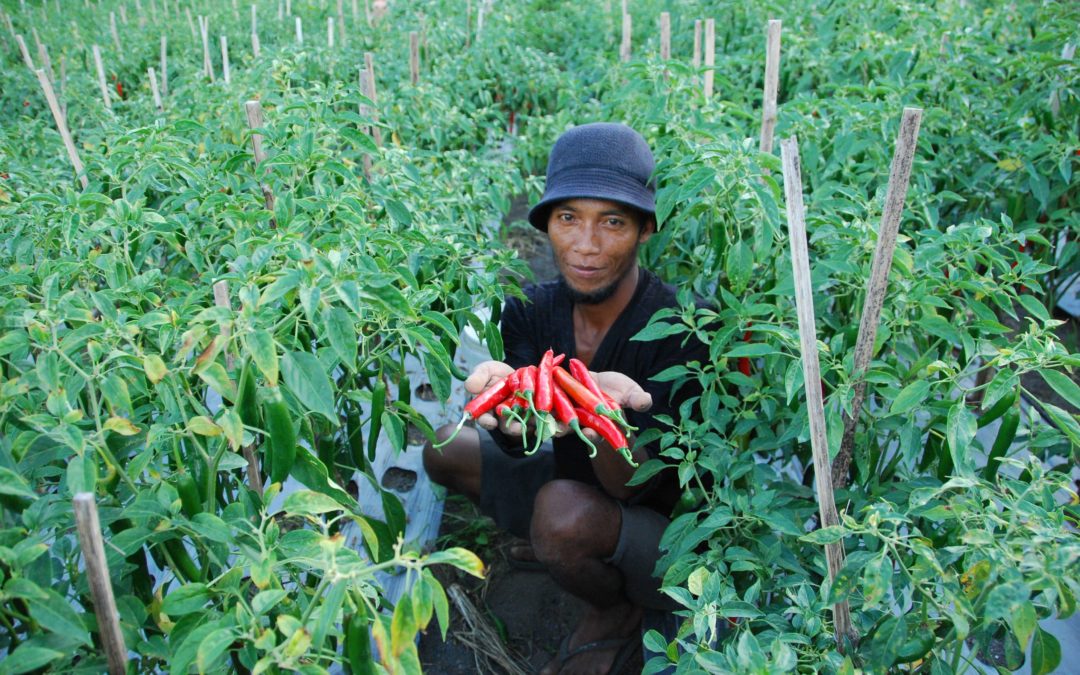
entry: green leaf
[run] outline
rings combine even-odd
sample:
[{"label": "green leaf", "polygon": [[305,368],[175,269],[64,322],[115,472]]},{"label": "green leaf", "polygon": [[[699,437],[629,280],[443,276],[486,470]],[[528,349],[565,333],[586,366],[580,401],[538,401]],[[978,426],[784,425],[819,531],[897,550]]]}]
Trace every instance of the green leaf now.
[{"label": "green leaf", "polygon": [[1035,296],[1026,294],[1018,295],[1019,301],[1027,312],[1043,321],[1050,321],[1052,317],[1041,302]]},{"label": "green leaf", "polygon": [[972,470],[968,452],[969,447],[977,432],[977,418],[966,406],[965,400],[961,397],[952,407],[948,414],[946,431],[954,468],[958,473],[966,473]]},{"label": "green leaf", "polygon": [[208,513],[199,513],[194,516],[192,523],[193,528],[207,539],[214,542],[227,544],[232,542],[232,536],[231,529],[221,518],[214,514]]},{"label": "green leaf", "polygon": [[1080,424],[1075,416],[1049,403],[1041,403],[1042,407],[1054,423],[1059,426],[1062,431],[1071,441],[1075,445],[1080,446]]},{"label": "green leaf", "polygon": [[215,437],[222,434],[222,428],[209,418],[202,415],[198,415],[189,419],[187,427],[192,432],[199,435],[210,437]]},{"label": "green leaf", "polygon": [[342,307],[333,307],[325,314],[326,327],[331,346],[343,365],[351,371],[355,370],[358,351],[358,337],[353,323],[348,312]]},{"label": "green leaf", "polygon": [[894,400],[890,408],[890,414],[903,414],[908,412],[921,404],[927,397],[930,391],[931,385],[928,380],[921,379],[915,381],[903,388]]},{"label": "green leaf", "polygon": [[[32,490],[27,482],[18,474],[4,467],[0,467],[0,495],[6,495],[33,500],[37,499],[38,495]],[[89,485],[89,489],[84,489],[79,491],[93,491],[93,485]]]},{"label": "green leaf", "polygon": [[732,292],[738,295],[742,295],[750,281],[753,268],[753,253],[748,243],[741,240],[728,248],[725,261],[725,270]]},{"label": "green leaf", "polygon": [[303,490],[291,494],[285,499],[282,509],[288,513],[302,515],[318,515],[324,513],[342,511],[343,507],[338,502],[328,495],[309,490]]},{"label": "green leaf", "polygon": [[202,639],[198,646],[196,660],[197,669],[200,673],[209,672],[216,663],[226,652],[235,639],[235,632],[230,629],[212,631]]},{"label": "green leaf", "polygon": [[164,599],[162,605],[162,611],[172,617],[190,613],[200,610],[211,599],[211,594],[207,586],[202,583],[189,583],[169,593]]},{"label": "green leaf", "polygon": [[262,590],[254,596],[251,601],[252,610],[257,615],[261,615],[277,605],[285,599],[288,595],[288,591],[278,589]]},{"label": "green leaf", "polygon": [[327,467],[306,448],[298,448],[296,458],[291,475],[308,488],[331,497],[347,511],[352,512],[356,510],[356,499],[350,496],[340,485],[329,479]]},{"label": "green leaf", "polygon": [[110,373],[101,383],[101,390],[104,395],[106,400],[112,408],[114,413],[119,412],[124,412],[130,415],[132,411],[132,405],[128,388],[126,382],[114,373]]},{"label": "green leaf", "polygon": [[199,370],[198,374],[199,378],[225,399],[233,402],[236,398],[236,388],[224,367],[219,362],[214,362]]},{"label": "green leaf", "polygon": [[759,357],[779,352],[776,348],[770,345],[763,343],[755,343],[751,344],[743,344],[735,347],[723,355],[728,358],[743,357]]},{"label": "green leaf", "polygon": [[231,448],[234,452],[239,451],[243,443],[243,423],[238,412],[233,408],[228,408],[219,416],[216,422],[223,431],[228,441]]},{"label": "green leaf", "polygon": [[1020,645],[1021,651],[1026,651],[1029,639],[1036,628],[1038,623],[1036,611],[1032,603],[1028,600],[1015,606],[1010,616],[1010,622],[1014,633]]},{"label": "green leaf", "polygon": [[412,223],[412,216],[407,207],[399,201],[393,199],[389,199],[383,204],[388,214],[395,222],[404,227],[409,227]]},{"label": "green leaf", "polygon": [[246,348],[255,364],[266,379],[268,385],[273,387],[278,385],[278,358],[276,344],[270,333],[265,330],[259,329],[245,335],[244,340]]},{"label": "green leaf", "polygon": [[985,390],[981,405],[981,410],[987,410],[1003,397],[1010,394],[1015,391],[1019,382],[1019,377],[1011,369],[1003,369],[998,372],[991,381]]},{"label": "green leaf", "polygon": [[39,669],[56,660],[65,656],[63,652],[36,646],[29,642],[25,642],[8,654],[0,663],[0,672],[4,675],[18,675]]},{"label": "green leaf", "polygon": [[666,321],[656,321],[651,323],[632,337],[631,341],[650,341],[664,339],[664,338],[685,333],[689,331],[689,327],[680,323],[673,323]]},{"label": "green leaf", "polygon": [[1061,661],[1061,649],[1059,641],[1052,634],[1037,626],[1032,640],[1031,659],[1030,667],[1032,675],[1047,675],[1057,669]]},{"label": "green leaf", "polygon": [[87,646],[93,646],[90,636],[79,615],[69,601],[51,588],[41,588],[44,597],[29,604],[30,616],[46,630],[66,638],[72,638]]},{"label": "green leaf", "polygon": [[282,360],[282,374],[286,386],[307,409],[322,416],[336,427],[340,424],[334,406],[334,391],[333,386],[322,364],[316,356],[307,352],[286,352]]},{"label": "green leaf", "polygon": [[862,577],[863,581],[864,607],[869,608],[878,604],[886,595],[892,586],[893,568],[892,561],[886,553],[872,558],[865,566]]},{"label": "green leaf", "polygon": [[[96,456],[90,453],[84,455],[76,455],[70,459],[66,471],[67,484],[69,492],[73,495],[83,492],[91,492],[95,491],[98,475],[98,468]],[[4,485],[2,472],[8,469],[0,469],[0,486]],[[0,492],[5,491],[0,488]]]},{"label": "green leaf", "polygon": [[144,357],[143,362],[143,366],[144,372],[152,384],[157,384],[168,374],[168,370],[164,362],[161,357],[155,354],[149,354]]},{"label": "green leaf", "polygon": [[822,545],[835,543],[841,540],[851,532],[841,525],[833,525],[816,530],[800,537],[800,540],[808,543]]},{"label": "green leaf", "polygon": [[1080,409],[1080,386],[1068,376],[1056,370],[1045,369],[1038,372],[1049,386],[1071,405],[1075,408]]}]

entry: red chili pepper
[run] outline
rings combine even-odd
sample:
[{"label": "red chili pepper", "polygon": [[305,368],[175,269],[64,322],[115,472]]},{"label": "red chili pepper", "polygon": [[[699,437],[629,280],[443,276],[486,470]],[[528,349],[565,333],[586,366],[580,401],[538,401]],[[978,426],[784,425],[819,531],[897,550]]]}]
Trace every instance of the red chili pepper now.
[{"label": "red chili pepper", "polygon": [[[737,366],[740,373],[749,377],[752,373],[750,358],[745,356],[738,358]],[[751,331],[748,330],[744,332],[743,341],[745,343],[749,343],[752,335]],[[748,326],[752,325],[749,321]]]},{"label": "red chili pepper", "polygon": [[592,429],[598,433],[604,441],[608,443],[614,450],[618,452],[633,466],[638,466],[631,456],[627,438],[611,419],[581,407],[576,407],[575,412],[584,426]]},{"label": "red chili pepper", "polygon": [[553,411],[556,421],[569,427],[586,445],[590,450],[589,458],[595,457],[597,453],[597,449],[593,443],[587,438],[581,428],[579,419],[573,405],[565,391],[557,386],[553,388]]},{"label": "red chili pepper", "polygon": [[512,393],[508,378],[503,378],[476,397],[465,406],[463,416],[450,436],[440,443],[433,446],[437,448],[443,447],[454,439],[469,419],[475,420],[484,414],[492,410],[509,395]]},{"label": "red chili pepper", "polygon": [[553,396],[552,363],[554,355],[553,350],[549,349],[544,353],[537,371],[536,389],[534,399],[534,406],[535,410],[541,413],[551,412],[553,403]]},{"label": "red chili pepper", "polygon": [[571,374],[561,367],[557,367],[552,370],[555,384],[562,388],[573,401],[579,406],[602,415],[610,414],[611,410],[606,406],[601,396],[590,390],[585,384],[574,378]]}]

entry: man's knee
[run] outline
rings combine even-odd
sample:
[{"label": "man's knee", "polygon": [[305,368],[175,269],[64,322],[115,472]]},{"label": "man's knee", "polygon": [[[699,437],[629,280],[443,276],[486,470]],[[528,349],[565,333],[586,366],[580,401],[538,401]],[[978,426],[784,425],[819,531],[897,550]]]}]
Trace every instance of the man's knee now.
[{"label": "man's knee", "polygon": [[554,480],[544,485],[536,496],[531,527],[531,540],[537,556],[541,561],[555,560],[569,556],[606,557],[613,553],[618,542],[619,529],[621,524],[619,507],[615,500],[593,486],[570,480]]},{"label": "man's knee", "polygon": [[[474,429],[466,428],[461,430],[460,434],[447,444],[437,448],[430,441],[425,444],[422,454],[423,466],[430,479],[434,482],[452,489],[469,493],[475,492],[480,476],[480,442],[478,433]],[[435,432],[436,444],[442,444],[449,439],[456,425],[449,424],[438,428]]]}]

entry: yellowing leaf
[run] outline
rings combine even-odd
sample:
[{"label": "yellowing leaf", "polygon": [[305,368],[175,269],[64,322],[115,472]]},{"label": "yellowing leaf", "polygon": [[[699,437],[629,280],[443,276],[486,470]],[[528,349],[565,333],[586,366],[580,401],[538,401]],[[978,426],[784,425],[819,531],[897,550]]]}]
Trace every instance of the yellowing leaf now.
[{"label": "yellowing leaf", "polygon": [[122,417],[112,416],[102,426],[106,429],[125,436],[131,436],[139,433],[140,429],[129,420]]},{"label": "yellowing leaf", "polygon": [[143,366],[145,374],[152,384],[156,384],[162,380],[168,372],[168,370],[160,356],[152,354],[144,357],[143,362]]},{"label": "yellowing leaf", "polygon": [[997,166],[1003,170],[1011,172],[1016,171],[1023,167],[1023,164],[1021,160],[1014,158],[1006,158],[997,162]]},{"label": "yellowing leaf", "polygon": [[222,434],[223,429],[206,416],[195,416],[190,419],[188,423],[188,429],[194,433],[205,436],[217,436]]}]

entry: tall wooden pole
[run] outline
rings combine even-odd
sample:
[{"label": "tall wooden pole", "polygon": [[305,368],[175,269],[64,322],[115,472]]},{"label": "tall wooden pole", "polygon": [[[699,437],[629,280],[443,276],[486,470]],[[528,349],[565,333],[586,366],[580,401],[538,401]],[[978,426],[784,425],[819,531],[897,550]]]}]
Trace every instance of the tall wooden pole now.
[{"label": "tall wooden pole", "polygon": [[694,25],[693,56],[692,63],[694,69],[700,68],[701,63],[701,48],[702,26],[702,20],[695,20]]},{"label": "tall wooden pole", "polygon": [[95,44],[91,47],[97,73],[99,87],[104,104],[106,108],[111,110],[111,103],[109,90],[107,84],[105,71],[99,46]]},{"label": "tall wooden pole", "polygon": [[107,658],[109,675],[125,675],[127,667],[127,654],[108,569],[101,528],[93,493],[82,492],[73,497],[73,507],[78,537],[83,555],[85,568],[103,647]]},{"label": "tall wooden pole", "polygon": [[149,67],[147,72],[155,106],[158,111],[163,111],[163,107],[161,95],[158,86],[158,81],[157,76],[153,67]]},{"label": "tall wooden pole", "polygon": [[376,84],[376,79],[373,60],[373,54],[370,52],[365,52],[365,69],[367,72],[367,78],[366,89],[361,90],[372,102],[373,106],[370,111],[371,118],[375,126],[372,127],[376,147],[382,148],[383,142],[381,128],[377,125],[379,121],[378,102]]},{"label": "tall wooden pole", "polygon": [[214,82],[214,75],[210,53],[209,40],[209,30],[208,32],[209,21],[208,17],[200,16],[198,18],[203,48],[203,59],[204,75],[212,82]]},{"label": "tall wooden pole", "polygon": [[671,45],[670,41],[671,37],[670,12],[662,12],[660,16],[660,58],[664,61],[670,60],[671,56]]},{"label": "tall wooden pole", "polygon": [[777,119],[777,102],[779,75],[781,20],[771,20],[768,22],[767,37],[766,62],[763,97],[762,121],[759,151],[772,154],[774,132]]},{"label": "tall wooden pole", "polygon": [[229,84],[231,80],[230,73],[230,66],[227,40],[227,36],[221,34],[220,39],[220,45],[222,58],[223,74],[223,79],[225,84]]},{"label": "tall wooden pole", "polygon": [[165,34],[162,34],[160,40],[160,81],[161,93],[163,97],[168,97],[167,53],[167,38]]},{"label": "tall wooden pole", "polygon": [[15,39],[24,63],[28,69],[32,71],[36,70],[31,56],[24,39],[21,34],[16,34]]},{"label": "tall wooden pole", "polygon": [[[794,286],[813,459],[815,469],[814,474],[819,510],[822,527],[840,525],[835,503],[829,459],[826,425],[820,381],[820,370],[809,263],[801,180],[801,171],[797,140],[793,137],[781,142],[784,189],[791,247]],[[837,642],[843,652],[849,641],[855,639],[847,599],[834,605],[834,621]],[[826,560],[830,579],[835,582],[844,562],[844,549],[842,541],[825,545]]]},{"label": "tall wooden pole", "polygon": [[419,84],[419,72],[420,68],[419,57],[419,36],[417,32],[413,31],[409,33],[409,44],[410,66],[411,83],[415,86]]},{"label": "tall wooden pole", "polygon": [[704,97],[707,103],[711,98],[713,93],[714,84],[715,46],[715,20],[710,18],[705,21],[705,36],[704,57],[705,63],[704,84]]},{"label": "tall wooden pole", "polygon": [[[249,126],[253,130],[263,127],[263,111],[259,100],[250,100],[245,103],[245,111]],[[259,175],[259,166],[265,160],[266,156],[262,146],[262,135],[253,131],[251,137],[256,174]],[[275,206],[274,196],[269,186],[260,179],[260,187],[263,194],[266,209],[272,213]],[[270,222],[272,228],[276,228],[276,219],[272,216]]]},{"label": "tall wooden pole", "polygon": [[88,180],[85,174],[84,166],[71,136],[67,123],[54,92],[51,82],[44,70],[39,68],[35,72],[39,81],[58,130],[72,165],[84,189],[88,188]]},{"label": "tall wooden pole", "polygon": [[251,35],[252,53],[255,58],[259,58],[261,45],[258,35],[257,24],[257,6],[253,3],[251,6]]},{"label": "tall wooden pole", "polygon": [[832,480],[840,489],[848,485],[850,465],[852,459],[855,429],[864,399],[866,386],[865,375],[869,368],[881,312],[884,302],[897,237],[910,177],[921,119],[921,108],[904,108],[890,171],[890,176],[857,338],[852,371],[853,391],[851,414],[844,417],[844,429],[839,451],[832,464]]},{"label": "tall wooden pole", "polygon": [[625,62],[630,61],[632,54],[632,18],[630,12],[625,12],[622,16],[622,39],[620,49],[620,61]]}]

